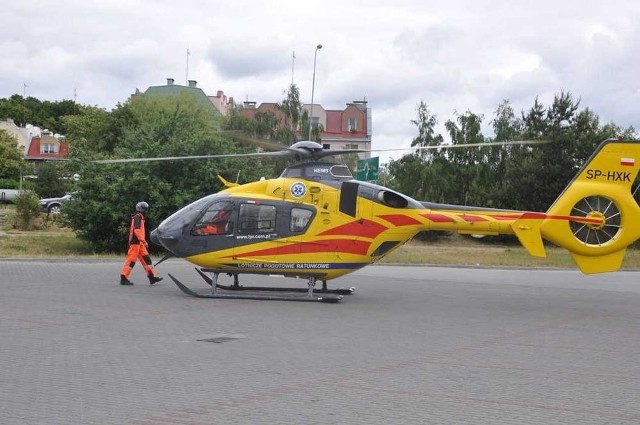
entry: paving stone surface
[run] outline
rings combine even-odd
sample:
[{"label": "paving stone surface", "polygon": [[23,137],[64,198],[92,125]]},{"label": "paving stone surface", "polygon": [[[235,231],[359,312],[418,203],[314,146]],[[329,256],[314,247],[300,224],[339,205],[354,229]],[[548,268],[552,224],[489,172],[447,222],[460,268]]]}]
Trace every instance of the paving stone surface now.
[{"label": "paving stone surface", "polygon": [[[538,424],[639,424],[640,414],[640,272],[585,276],[575,271],[544,271],[372,266],[329,284],[359,288],[338,305],[268,301],[198,299],[186,296],[166,278],[160,285],[149,287],[139,266],[132,272],[133,287],[118,286],[120,261],[30,261],[2,260],[0,266],[0,424],[139,424]],[[171,272],[194,289],[206,286],[187,262],[170,260],[157,268],[161,276]],[[304,286],[304,281],[264,276],[242,277],[243,283]],[[217,338],[223,342],[198,341]]]}]

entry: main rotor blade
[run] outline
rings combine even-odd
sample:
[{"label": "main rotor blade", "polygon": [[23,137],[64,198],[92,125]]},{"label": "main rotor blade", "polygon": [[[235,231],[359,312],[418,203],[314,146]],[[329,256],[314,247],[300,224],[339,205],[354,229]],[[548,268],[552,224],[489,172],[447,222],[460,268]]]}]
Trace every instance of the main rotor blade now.
[{"label": "main rotor blade", "polygon": [[91,161],[94,163],[101,164],[123,163],[144,162],[161,161],[186,160],[220,158],[254,157],[281,157],[292,156],[288,151],[278,151],[276,152],[262,152],[239,154],[226,154],[206,155],[184,156],[162,157],[132,158],[108,159]]},{"label": "main rotor blade", "polygon": [[429,146],[418,146],[402,148],[376,149],[373,149],[369,152],[382,152],[399,151],[422,150],[454,149],[460,148],[479,147],[498,146],[521,145],[533,145],[546,144],[552,142],[549,140],[524,140],[520,141],[491,142],[479,143],[458,144]]},{"label": "main rotor blade", "polygon": [[224,130],[219,133],[226,137],[228,137],[242,144],[246,145],[257,146],[267,151],[279,151],[287,148],[288,146],[275,140],[270,139],[266,139],[260,138],[253,136],[245,131],[241,130]]},{"label": "main rotor blade", "polygon": [[255,157],[294,157],[300,160],[317,160],[329,156],[337,156],[361,153],[421,150],[451,149],[477,147],[519,145],[532,145],[549,143],[549,140],[524,140],[520,141],[494,142],[461,144],[453,145],[423,146],[418,146],[403,148],[375,149],[370,150],[362,149],[322,149],[321,145],[314,142],[305,141],[297,143],[280,151],[270,152],[261,152],[237,154],[224,154],[183,156],[161,157],[129,158],[94,160],[93,163],[102,164],[128,163],[162,161],[207,159],[224,158]]}]

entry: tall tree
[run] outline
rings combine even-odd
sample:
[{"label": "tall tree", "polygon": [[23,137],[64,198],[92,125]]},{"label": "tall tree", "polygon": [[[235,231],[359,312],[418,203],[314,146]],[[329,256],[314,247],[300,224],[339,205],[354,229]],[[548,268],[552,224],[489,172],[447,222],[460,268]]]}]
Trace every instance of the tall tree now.
[{"label": "tall tree", "polygon": [[[487,187],[489,205],[500,208],[513,208],[514,206],[505,176],[507,172],[509,163],[519,162],[528,155],[527,146],[517,145],[507,145],[503,146],[496,146],[486,149],[488,166],[491,171],[491,179],[486,181],[481,184]],[[522,119],[517,118],[513,107],[508,99],[504,99],[498,106],[494,112],[494,118],[491,122],[495,137],[494,141],[499,142],[508,142],[522,139],[523,127],[523,123]]]},{"label": "tall tree", "polygon": [[58,163],[58,161],[52,162],[45,162],[38,167],[38,178],[35,182],[34,188],[40,198],[49,198],[62,196],[70,190],[71,184],[70,180],[66,178],[66,174],[63,169],[65,164]]},{"label": "tall tree", "polygon": [[23,151],[19,148],[17,139],[6,131],[0,128],[0,178],[11,179],[17,181],[20,175],[20,171],[26,164]]},{"label": "tall tree", "polygon": [[17,124],[21,126],[28,124],[32,124],[49,130],[55,133],[59,133],[64,134],[65,128],[61,118],[68,115],[73,115],[79,113],[79,106],[73,101],[69,100],[57,101],[53,102],[49,101],[42,101],[33,97],[25,97],[16,94],[7,99],[0,99],[0,118],[11,118]]},{"label": "tall tree", "polygon": [[284,128],[289,131],[282,131],[281,137],[283,138],[282,142],[287,143],[295,142],[295,135],[299,132],[301,128],[300,126],[303,118],[302,105],[300,98],[299,88],[293,82],[289,87],[286,96],[278,106],[279,109],[284,113],[285,117]]},{"label": "tall tree", "polygon": [[[394,179],[394,184],[399,191],[409,194],[420,200],[442,200],[448,186],[447,175],[444,169],[448,163],[444,159],[444,154],[435,150],[417,150],[412,154],[406,155],[397,161],[392,161],[389,167],[389,174]],[[409,121],[415,125],[418,133],[411,143],[411,147],[440,146],[443,142],[443,136],[435,131],[438,121],[436,115],[430,111],[427,104],[422,99],[416,108],[417,118]]]},{"label": "tall tree", "polygon": [[548,108],[545,121],[547,130],[543,136],[552,142],[541,147],[541,163],[537,175],[539,183],[539,187],[544,189],[532,193],[531,199],[540,208],[547,209],[575,175],[585,158],[579,158],[575,153],[580,142],[577,138],[573,130],[576,113],[580,101],[574,101],[570,93],[561,92],[555,95],[552,105]]},{"label": "tall tree", "polygon": [[539,139],[546,134],[547,124],[545,117],[546,113],[546,109],[539,101],[538,97],[536,97],[533,105],[526,114],[522,111],[523,133],[523,137],[531,139]]},{"label": "tall tree", "polygon": [[[417,170],[415,176],[419,177],[419,187],[413,192],[416,197],[426,200],[443,200],[445,194],[450,186],[450,182],[447,179],[448,174],[444,151],[440,150],[417,150],[416,152],[423,163],[421,168]],[[416,126],[418,134],[413,140],[411,146],[416,147],[439,146],[443,144],[444,140],[443,136],[435,131],[438,123],[437,116],[431,112],[426,103],[421,100],[416,109],[417,115],[417,119],[410,122]]]},{"label": "tall tree", "polygon": [[[452,149],[446,153],[452,165],[450,178],[453,182],[452,191],[447,195],[451,198],[448,202],[466,205],[481,203],[486,198],[485,194],[474,182],[481,170],[483,157],[482,148],[463,148],[459,149]],[[483,116],[468,111],[463,114],[456,113],[456,121],[449,120],[445,123],[445,127],[448,131],[453,145],[485,143],[485,139],[481,131]]]},{"label": "tall tree", "polygon": [[72,152],[85,151],[93,155],[100,154],[105,155],[112,154],[117,145],[122,138],[124,130],[129,126],[134,124],[134,118],[129,108],[129,104],[118,104],[115,109],[109,112],[101,108],[89,106],[81,106],[78,114],[63,117],[63,122],[66,129],[66,138],[70,143]]},{"label": "tall tree", "polygon": [[417,113],[417,119],[409,121],[417,127],[418,135],[413,140],[411,144],[412,147],[419,146],[423,147],[426,146],[437,146],[443,144],[443,136],[437,133],[435,128],[438,122],[437,116],[430,111],[426,103],[422,99],[416,109]]},{"label": "tall tree", "polygon": [[[223,188],[215,175],[219,174],[232,181],[240,175],[243,180],[256,180],[263,176],[270,176],[269,169],[263,166],[259,160],[252,161],[236,159],[217,160],[183,160],[99,165],[84,160],[78,161],[80,178],[78,194],[66,204],[64,213],[68,222],[82,239],[90,241],[96,251],[118,251],[124,249],[129,214],[136,203],[145,199],[151,206],[149,217],[149,228],[187,204]],[[192,96],[140,97],[129,102],[130,119],[117,124],[122,135],[115,145],[113,156],[120,158],[131,158],[198,155],[246,152],[253,148],[241,148],[221,136],[219,130],[221,117],[215,115],[212,110]]]}]

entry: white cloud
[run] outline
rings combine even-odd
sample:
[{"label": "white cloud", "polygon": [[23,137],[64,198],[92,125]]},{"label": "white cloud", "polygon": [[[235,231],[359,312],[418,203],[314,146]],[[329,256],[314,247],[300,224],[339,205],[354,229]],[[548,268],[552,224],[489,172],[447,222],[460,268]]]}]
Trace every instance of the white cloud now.
[{"label": "white cloud", "polygon": [[126,100],[135,89],[163,84],[168,76],[182,84],[187,77],[187,48],[191,51],[188,76],[210,95],[220,90],[240,101],[275,102],[281,99],[292,78],[292,51],[296,55],[293,77],[301,92],[302,101],[310,101],[315,45],[323,44],[317,55],[315,101],[332,110],[354,100],[367,99],[373,114],[373,148],[408,146],[416,132],[410,121],[416,117],[416,105],[423,99],[442,123],[467,110],[484,115],[487,129],[494,110],[503,99],[510,99],[516,110],[529,109],[537,95],[545,103],[562,90],[569,91],[605,121],[640,128],[640,91],[637,80],[640,4],[620,0],[602,1],[437,1],[397,0],[341,1],[329,0],[319,3],[287,1],[119,0],[92,2],[76,0],[25,0],[11,2],[0,10],[0,98],[22,93],[25,82],[28,95],[44,100],[70,99],[76,94],[78,102],[110,108]]}]

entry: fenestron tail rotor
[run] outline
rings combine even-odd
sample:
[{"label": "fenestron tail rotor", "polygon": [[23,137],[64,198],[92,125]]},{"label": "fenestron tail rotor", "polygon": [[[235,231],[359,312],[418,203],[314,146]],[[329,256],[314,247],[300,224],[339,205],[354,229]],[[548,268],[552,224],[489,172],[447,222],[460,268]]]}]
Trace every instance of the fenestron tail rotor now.
[{"label": "fenestron tail rotor", "polygon": [[570,227],[574,237],[586,245],[591,246],[599,246],[613,239],[621,230],[621,213],[615,202],[607,197],[598,195],[594,195],[583,198],[575,204],[571,212],[571,216],[575,217],[596,218],[600,218],[604,221],[598,224],[584,223],[576,221],[570,221]]}]

